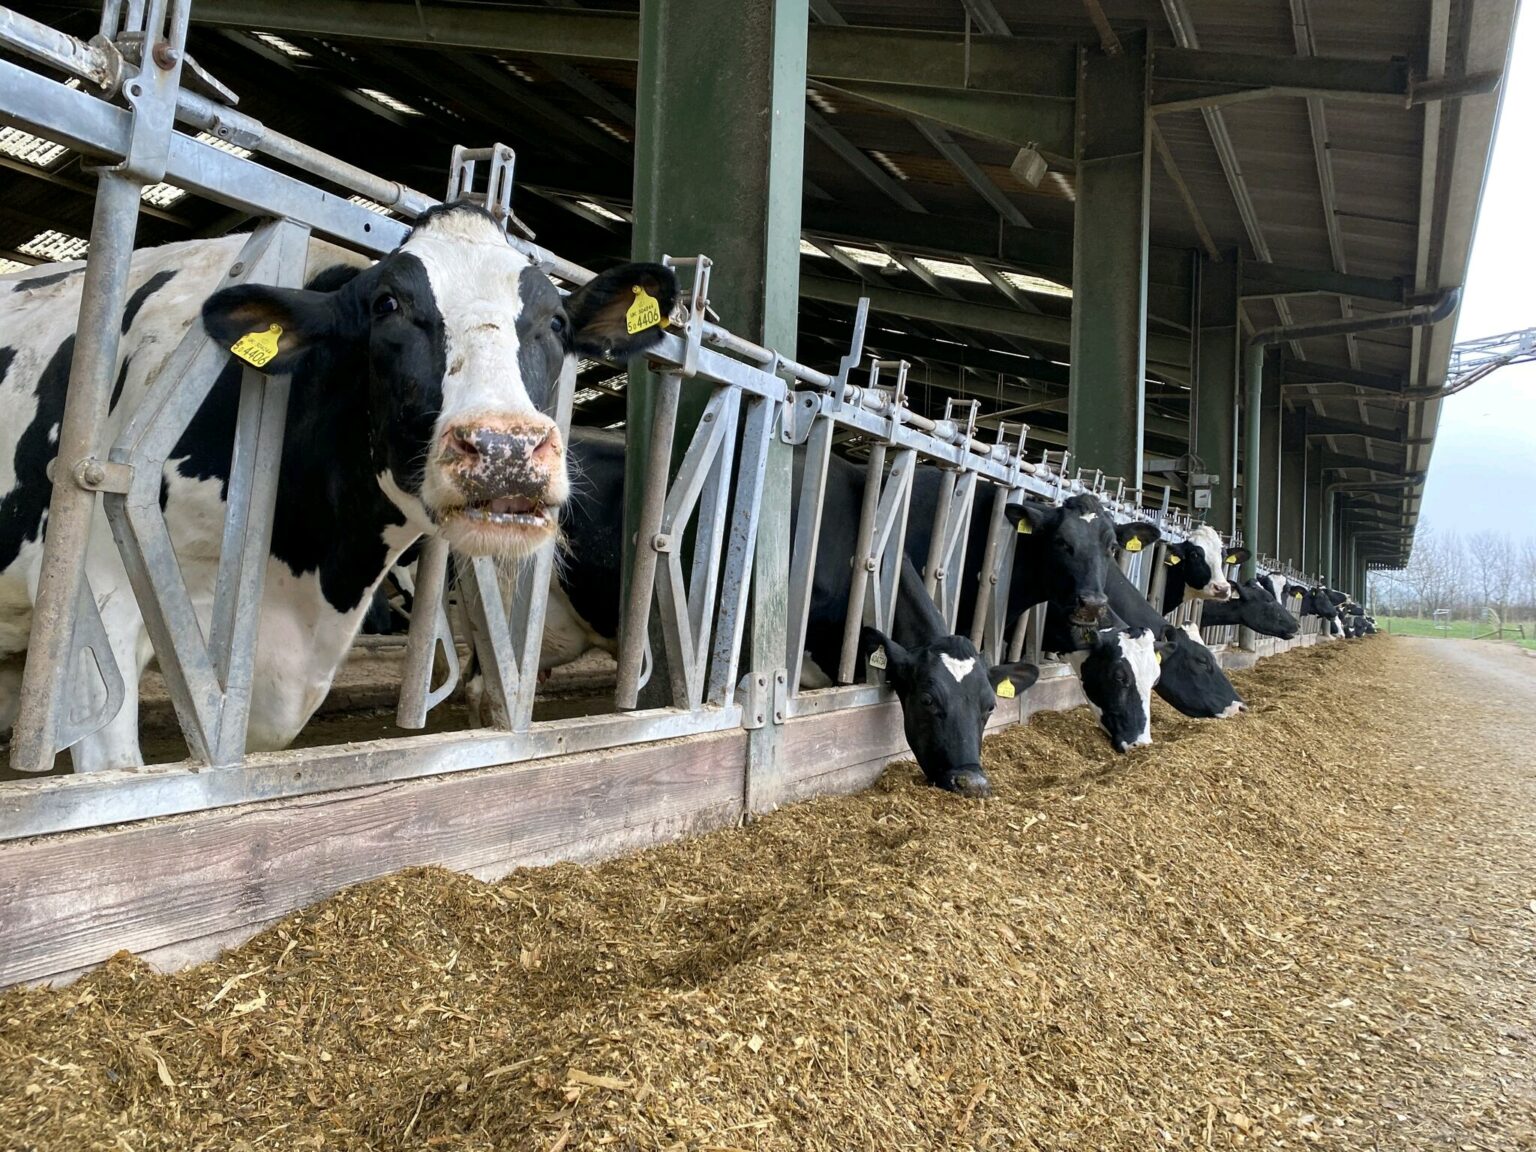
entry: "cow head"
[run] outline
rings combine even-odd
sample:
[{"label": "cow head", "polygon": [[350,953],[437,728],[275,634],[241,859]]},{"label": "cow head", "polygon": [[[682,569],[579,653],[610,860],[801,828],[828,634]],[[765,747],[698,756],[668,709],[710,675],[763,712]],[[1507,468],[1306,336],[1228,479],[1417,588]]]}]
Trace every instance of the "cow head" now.
[{"label": "cow head", "polygon": [[1234,598],[1239,602],[1237,615],[1242,624],[1260,634],[1287,639],[1293,638],[1298,630],[1298,621],[1274,597],[1270,583],[1256,579],[1251,581],[1233,581]]},{"label": "cow head", "polygon": [[1029,688],[1038,679],[1038,667],[1026,662],[989,667],[968,638],[949,634],[922,646],[905,647],[872,627],[865,627],[861,634],[861,653],[878,663],[877,650],[884,655],[887,679],[899,698],[907,742],[927,779],[937,786],[972,797],[990,796],[990,785],[980,765],[982,735],[999,691],[1010,697]]},{"label": "cow head", "polygon": [[1228,718],[1246,710],[1246,705],[1237,694],[1216,659],[1200,637],[1197,628],[1191,624],[1181,628],[1169,625],[1164,628],[1162,638],[1169,646],[1164,655],[1158,693],[1181,714],[1195,718]]},{"label": "cow head", "polygon": [[1069,661],[1078,675],[1090,707],[1117,753],[1151,743],[1150,701],[1152,689],[1158,680],[1165,649],[1147,628],[1107,628],[1092,630],[1086,649],[1069,654]]},{"label": "cow head", "polygon": [[549,276],[509,244],[488,213],[458,204],[426,212],[398,250],[328,292],[243,285],[216,292],[203,307],[204,326],[214,340],[228,345],[251,333],[275,339],[275,354],[260,366],[268,373],[291,373],[304,363],[326,366],[327,378],[366,386],[368,434],[375,473],[389,498],[424,529],[437,527],[458,551],[515,558],[526,555],[556,535],[559,509],[570,493],[564,442],[550,414],[558,387],[581,355],[622,359],[656,343],[662,332],[655,324],[630,334],[625,315],[643,291],[666,317],[676,300],[675,277],[659,264],[627,264],[602,274],[563,300]]},{"label": "cow head", "polygon": [[1186,595],[1197,598],[1224,600],[1231,597],[1231,585],[1225,574],[1228,566],[1245,562],[1250,556],[1249,549],[1224,547],[1217,530],[1202,524],[1185,541],[1168,546],[1165,562],[1177,568],[1177,576],[1187,588]]},{"label": "cow head", "polygon": [[1094,496],[1085,494],[1069,498],[1059,507],[1033,501],[1007,505],[1005,513],[1017,532],[1029,538],[1028,547],[1021,541],[1016,553],[1015,566],[1030,565],[1045,576],[1048,601],[1077,625],[1097,625],[1103,618],[1108,606],[1104,577],[1118,546],[1137,551],[1161,538],[1158,528],[1144,521],[1118,526]]}]

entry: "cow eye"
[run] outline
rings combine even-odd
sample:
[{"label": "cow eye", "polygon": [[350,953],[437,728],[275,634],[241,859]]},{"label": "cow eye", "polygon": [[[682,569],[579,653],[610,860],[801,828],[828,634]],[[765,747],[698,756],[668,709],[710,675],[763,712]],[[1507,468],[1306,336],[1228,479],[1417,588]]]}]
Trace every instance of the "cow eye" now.
[{"label": "cow eye", "polygon": [[565,317],[559,313],[551,317],[550,326],[550,330],[557,336],[562,334],[566,331],[567,325],[567,321]]},{"label": "cow eye", "polygon": [[373,306],[373,314],[380,317],[395,313],[399,308],[399,301],[392,294],[384,294],[375,299]]},{"label": "cow eye", "polygon": [[935,705],[934,697],[929,693],[925,692],[920,695],[919,699],[921,704],[925,708],[932,709]]}]

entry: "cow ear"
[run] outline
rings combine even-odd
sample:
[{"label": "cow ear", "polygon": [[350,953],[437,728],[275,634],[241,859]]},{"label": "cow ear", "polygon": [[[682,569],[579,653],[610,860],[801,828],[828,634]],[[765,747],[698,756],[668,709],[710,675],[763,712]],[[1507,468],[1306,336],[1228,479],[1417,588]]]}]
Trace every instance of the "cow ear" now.
[{"label": "cow ear", "polygon": [[232,351],[238,358],[268,374],[281,374],[292,371],[301,356],[310,347],[331,337],[336,332],[338,312],[333,293],[244,283],[215,292],[202,307],[203,326],[214,342]]},{"label": "cow ear", "polygon": [[1183,553],[1188,547],[1188,542],[1184,541],[1168,545],[1166,552],[1165,562],[1171,566],[1180,564],[1184,558]]},{"label": "cow ear", "polygon": [[1167,644],[1172,645],[1181,631],[1179,627],[1171,624],[1167,624],[1162,628],[1160,641]]},{"label": "cow ear", "polygon": [[1141,551],[1147,546],[1154,543],[1161,538],[1160,530],[1155,526],[1146,522],[1135,522],[1116,526],[1115,532],[1118,545],[1126,551],[1134,553]]},{"label": "cow ear", "polygon": [[621,360],[643,351],[659,342],[677,298],[676,277],[671,269],[657,263],[628,263],[604,272],[567,297],[564,307],[571,326],[571,342],[574,352],[590,357]]},{"label": "cow ear", "polygon": [[869,667],[883,670],[888,680],[895,684],[904,683],[912,661],[911,655],[906,648],[873,627],[863,626],[860,636],[860,652]]},{"label": "cow ear", "polygon": [[994,666],[988,670],[989,681],[996,694],[1004,698],[1012,698],[1028,689],[1039,679],[1039,669],[1035,664],[1024,662],[1019,662]]},{"label": "cow ear", "polygon": [[1054,506],[1027,500],[1019,503],[1006,505],[1004,511],[1009,522],[1014,525],[1018,534],[1030,534],[1042,530],[1058,520],[1060,515],[1060,510]]},{"label": "cow ear", "polygon": [[1252,554],[1249,549],[1237,547],[1227,549],[1224,558],[1225,564],[1230,565],[1241,564],[1245,563],[1251,558]]}]

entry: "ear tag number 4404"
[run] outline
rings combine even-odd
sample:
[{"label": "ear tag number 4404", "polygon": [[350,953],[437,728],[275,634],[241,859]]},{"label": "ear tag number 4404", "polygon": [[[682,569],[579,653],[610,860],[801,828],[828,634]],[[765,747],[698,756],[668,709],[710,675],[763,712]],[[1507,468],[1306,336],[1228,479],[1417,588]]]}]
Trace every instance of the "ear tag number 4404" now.
[{"label": "ear tag number 4404", "polygon": [[634,285],[633,290],[635,299],[626,311],[626,330],[629,335],[634,335],[649,328],[659,326],[665,328],[667,323],[660,310],[659,302],[640,285]]},{"label": "ear tag number 4404", "polygon": [[996,689],[996,695],[1001,698],[1008,699],[1013,699],[1016,695],[1016,690],[1012,680],[1004,678],[998,685]]},{"label": "ear tag number 4404", "polygon": [[1133,553],[1140,552],[1143,548],[1143,544],[1140,538],[1132,536],[1124,545],[1125,551]]},{"label": "ear tag number 4404", "polygon": [[282,326],[273,323],[264,331],[252,332],[240,337],[231,347],[232,354],[253,366],[259,368],[264,367],[276,357],[280,338],[283,332]]},{"label": "ear tag number 4404", "polygon": [[867,659],[868,666],[876,669],[883,670],[887,668],[888,662],[886,653],[883,648],[877,647],[871,651]]}]

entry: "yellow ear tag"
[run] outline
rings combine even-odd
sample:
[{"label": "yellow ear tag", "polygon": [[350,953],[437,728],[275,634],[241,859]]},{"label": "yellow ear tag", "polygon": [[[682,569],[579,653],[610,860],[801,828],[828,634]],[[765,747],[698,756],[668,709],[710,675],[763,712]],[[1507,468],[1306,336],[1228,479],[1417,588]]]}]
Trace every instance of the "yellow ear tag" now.
[{"label": "yellow ear tag", "polygon": [[641,285],[633,285],[635,299],[626,312],[626,327],[628,334],[633,335],[652,327],[665,326],[658,301],[647,293]]},{"label": "yellow ear tag", "polygon": [[1181,559],[1178,555],[1170,553],[1165,561],[1169,565],[1176,565],[1180,563]]},{"label": "yellow ear tag", "polygon": [[260,368],[264,367],[274,359],[278,352],[279,339],[283,332],[282,326],[274,323],[265,331],[249,333],[241,337],[232,345],[230,350],[234,355],[255,367]]},{"label": "yellow ear tag", "polygon": [[1143,550],[1143,544],[1139,537],[1132,537],[1124,544],[1124,550],[1128,552],[1135,553]]},{"label": "yellow ear tag", "polygon": [[1017,534],[1032,534],[1032,528],[1027,518],[1021,518],[1017,524]]},{"label": "yellow ear tag", "polygon": [[1163,654],[1158,651],[1155,655],[1156,663],[1160,665],[1163,661]]},{"label": "yellow ear tag", "polygon": [[1001,698],[1008,699],[1013,699],[1016,695],[1016,689],[1011,679],[1005,679],[996,687],[996,695]]},{"label": "yellow ear tag", "polygon": [[1225,557],[1225,563],[1229,565],[1238,563],[1238,558],[1234,555],[1229,555]]},{"label": "yellow ear tag", "polygon": [[872,668],[882,670],[886,669],[888,664],[886,652],[883,647],[877,647],[872,650],[867,659],[867,665]]}]

